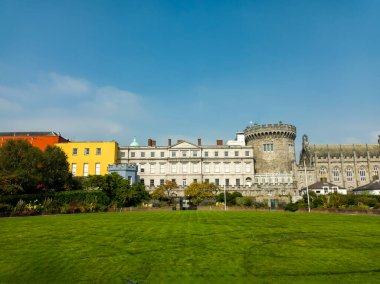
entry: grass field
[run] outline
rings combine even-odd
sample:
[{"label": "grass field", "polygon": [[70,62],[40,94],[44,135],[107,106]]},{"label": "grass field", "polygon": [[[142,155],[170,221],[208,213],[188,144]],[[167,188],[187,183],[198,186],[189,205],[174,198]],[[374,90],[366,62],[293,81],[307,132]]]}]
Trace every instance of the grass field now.
[{"label": "grass field", "polygon": [[238,212],[208,211],[161,211],[155,212],[102,213],[69,215],[5,218],[0,219],[0,283],[190,283],[380,283],[380,217],[346,215],[242,211]]}]

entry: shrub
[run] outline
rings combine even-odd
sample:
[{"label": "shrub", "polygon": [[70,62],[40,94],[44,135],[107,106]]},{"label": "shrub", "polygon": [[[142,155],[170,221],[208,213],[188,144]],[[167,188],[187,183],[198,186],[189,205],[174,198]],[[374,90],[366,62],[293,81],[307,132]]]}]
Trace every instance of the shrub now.
[{"label": "shrub", "polygon": [[249,207],[253,206],[254,203],[252,199],[248,197],[236,197],[236,205],[244,207]]},{"label": "shrub", "polygon": [[288,203],[285,207],[285,211],[289,211],[294,212],[298,210],[298,205],[295,203]]}]

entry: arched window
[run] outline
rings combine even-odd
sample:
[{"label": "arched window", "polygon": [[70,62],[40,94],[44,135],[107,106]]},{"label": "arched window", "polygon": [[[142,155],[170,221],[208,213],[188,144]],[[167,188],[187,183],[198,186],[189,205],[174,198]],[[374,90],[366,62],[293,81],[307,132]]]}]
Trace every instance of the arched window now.
[{"label": "arched window", "polygon": [[327,171],[326,167],[322,166],[321,168],[320,166],[319,173],[321,177],[326,177],[327,175]]},{"label": "arched window", "polygon": [[375,177],[378,179],[379,179],[379,167],[378,166],[374,166],[373,170],[374,176]]},{"label": "arched window", "polygon": [[338,167],[334,167],[333,172],[333,179],[335,182],[339,182],[340,180],[340,172]]},{"label": "arched window", "polygon": [[349,166],[346,170],[346,173],[347,181],[352,182],[353,180],[353,169],[350,167]]},{"label": "arched window", "polygon": [[365,181],[366,179],[366,169],[364,167],[360,167],[359,172],[360,179],[361,181]]}]

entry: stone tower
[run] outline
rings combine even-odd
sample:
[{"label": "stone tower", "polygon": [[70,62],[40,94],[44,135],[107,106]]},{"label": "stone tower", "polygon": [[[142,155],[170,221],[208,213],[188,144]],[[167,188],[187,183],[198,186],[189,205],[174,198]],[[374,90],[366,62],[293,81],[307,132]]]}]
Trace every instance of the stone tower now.
[{"label": "stone tower", "polygon": [[257,174],[272,173],[289,173],[293,172],[295,164],[295,148],[294,143],[296,136],[296,127],[292,125],[280,123],[276,124],[269,124],[259,125],[255,124],[246,128],[244,132],[247,145],[251,145],[253,148],[253,153],[255,160],[255,171]]}]

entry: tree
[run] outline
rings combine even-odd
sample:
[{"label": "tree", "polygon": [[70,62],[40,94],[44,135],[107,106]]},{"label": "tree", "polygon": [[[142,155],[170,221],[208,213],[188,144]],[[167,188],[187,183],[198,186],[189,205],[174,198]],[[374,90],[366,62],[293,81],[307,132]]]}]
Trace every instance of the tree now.
[{"label": "tree", "polygon": [[[240,192],[236,192],[236,191],[232,193],[228,192],[226,192],[226,197],[227,205],[231,206],[232,205],[236,205],[236,198],[241,197],[242,197],[242,194]],[[217,202],[221,202],[224,203],[224,192],[221,192],[217,197]]]},{"label": "tree", "polygon": [[59,191],[60,190],[64,190],[67,185],[71,182],[72,176],[69,170],[69,165],[66,154],[58,147],[54,146],[54,147],[49,146],[44,150],[43,169],[43,178],[42,180],[45,188],[47,189]]},{"label": "tree", "polygon": [[154,190],[152,194],[152,198],[155,199],[165,201],[170,201],[174,196],[175,198],[175,192],[174,192],[178,187],[179,186],[175,183],[177,182],[167,180],[164,184],[159,186],[158,188]]},{"label": "tree", "polygon": [[144,187],[141,183],[137,183],[137,184],[132,185],[127,197],[128,197],[128,205],[130,206],[134,206],[140,203],[144,200],[148,200],[149,198],[149,194],[147,190],[146,192],[145,185]]},{"label": "tree", "polygon": [[218,186],[212,183],[204,182],[199,183],[197,182],[193,182],[186,188],[184,193],[186,198],[190,200],[193,204],[199,205],[200,202],[206,199],[210,199],[214,198],[218,190]]},{"label": "tree", "polygon": [[32,193],[36,191],[41,185],[43,173],[43,154],[41,150],[33,146],[26,141],[22,140],[8,140],[0,150],[0,184],[2,193],[7,194],[16,194],[21,192]]}]

